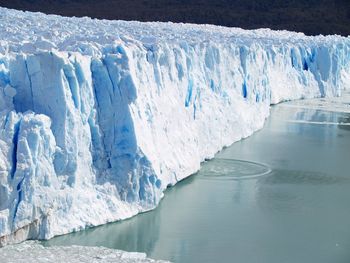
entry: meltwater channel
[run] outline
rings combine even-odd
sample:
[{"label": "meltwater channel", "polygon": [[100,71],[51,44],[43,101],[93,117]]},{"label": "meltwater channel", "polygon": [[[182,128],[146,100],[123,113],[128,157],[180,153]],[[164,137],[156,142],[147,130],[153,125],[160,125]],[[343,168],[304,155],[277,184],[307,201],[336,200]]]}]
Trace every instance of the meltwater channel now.
[{"label": "meltwater channel", "polygon": [[44,243],[46,245],[83,245],[102,246],[130,251],[146,252],[149,257],[184,263],[190,262],[289,263],[350,263],[350,96],[340,100],[328,101],[323,99],[285,103],[272,107],[271,115],[263,129],[252,136],[235,144],[219,153],[216,158],[203,164],[201,171],[168,190],[159,207],[153,211],[139,215],[129,220],[110,224],[80,232],[58,237]]}]

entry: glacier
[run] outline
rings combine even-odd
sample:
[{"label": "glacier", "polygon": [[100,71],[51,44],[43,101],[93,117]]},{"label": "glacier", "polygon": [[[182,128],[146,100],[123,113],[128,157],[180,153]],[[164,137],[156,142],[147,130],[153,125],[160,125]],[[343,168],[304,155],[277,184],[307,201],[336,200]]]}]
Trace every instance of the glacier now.
[{"label": "glacier", "polygon": [[86,18],[70,18],[0,8],[0,246],[29,239],[44,239],[127,218],[156,207],[163,195],[164,190],[199,170],[201,162],[211,158],[222,149],[262,128],[271,105],[288,100],[339,96],[350,84],[350,37],[320,36],[308,37],[301,33],[263,29],[251,31],[217,26],[152,22],[148,23],[100,20]]}]

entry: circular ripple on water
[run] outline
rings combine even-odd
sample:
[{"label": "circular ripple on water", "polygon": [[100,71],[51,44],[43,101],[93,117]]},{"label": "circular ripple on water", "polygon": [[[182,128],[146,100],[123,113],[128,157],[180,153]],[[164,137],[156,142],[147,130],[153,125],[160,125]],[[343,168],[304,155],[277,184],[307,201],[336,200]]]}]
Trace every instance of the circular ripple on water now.
[{"label": "circular ripple on water", "polygon": [[202,179],[217,180],[236,180],[251,179],[263,176],[268,174],[272,171],[268,166],[263,164],[249,161],[233,159],[225,159],[217,158],[203,164],[199,173]]}]

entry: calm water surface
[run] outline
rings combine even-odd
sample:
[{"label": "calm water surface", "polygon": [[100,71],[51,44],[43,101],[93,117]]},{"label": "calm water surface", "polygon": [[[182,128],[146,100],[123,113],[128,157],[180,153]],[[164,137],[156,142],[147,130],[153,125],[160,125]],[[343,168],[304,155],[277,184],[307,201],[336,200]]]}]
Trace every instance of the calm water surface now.
[{"label": "calm water surface", "polygon": [[125,221],[106,225],[77,233],[55,238],[45,244],[52,245],[84,245],[103,246],[130,251],[146,252],[150,257],[157,259],[166,259],[176,262],[195,262],[282,263],[350,263],[350,125],[350,114],[299,108],[280,105],[272,108],[272,113],[264,128],[249,138],[239,142],[219,153],[215,159],[204,164],[201,171],[167,191],[165,197],[157,209]]}]

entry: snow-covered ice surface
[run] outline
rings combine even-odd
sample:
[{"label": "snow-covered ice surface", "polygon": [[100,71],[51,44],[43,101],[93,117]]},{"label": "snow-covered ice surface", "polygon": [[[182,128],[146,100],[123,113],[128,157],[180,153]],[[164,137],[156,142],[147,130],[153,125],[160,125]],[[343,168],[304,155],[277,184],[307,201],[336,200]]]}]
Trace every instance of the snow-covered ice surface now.
[{"label": "snow-covered ice surface", "polygon": [[196,172],[204,159],[211,158],[223,147],[248,136],[262,127],[272,104],[287,100],[340,95],[350,84],[350,38],[335,36],[307,37],[301,34],[284,31],[278,32],[265,29],[252,31],[214,26],[165,23],[149,23],[96,20],[85,18],[67,18],[0,8],[0,245],[29,239],[47,239],[54,236],[129,217],[157,206],[165,188]]},{"label": "snow-covered ice surface", "polygon": [[73,246],[66,247],[66,246],[43,247],[38,241],[27,241],[20,244],[8,246],[0,249],[0,255],[1,263],[42,263],[46,262],[63,263],[78,263],[82,262],[97,263],[152,263],[165,263],[169,261],[154,260],[146,258],[146,253],[126,252],[118,250],[101,247]]}]

